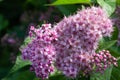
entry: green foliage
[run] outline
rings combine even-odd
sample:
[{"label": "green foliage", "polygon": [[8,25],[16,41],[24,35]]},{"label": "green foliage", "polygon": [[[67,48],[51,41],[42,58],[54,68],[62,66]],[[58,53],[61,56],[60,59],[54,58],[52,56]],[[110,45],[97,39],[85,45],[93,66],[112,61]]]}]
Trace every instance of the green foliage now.
[{"label": "green foliage", "polygon": [[23,43],[20,48],[21,49],[27,46],[32,40],[32,38],[28,36],[29,37],[26,37]]},{"label": "green foliage", "polygon": [[116,5],[116,0],[97,0],[98,4],[104,9],[109,16],[115,11]]},{"label": "green foliage", "polygon": [[118,38],[118,36],[119,32],[117,27],[114,27],[114,33],[113,31],[111,39],[113,40],[117,40]]},{"label": "green foliage", "polygon": [[23,46],[25,46],[31,42],[32,41],[30,37],[28,37],[30,36],[26,37],[24,41]]},{"label": "green foliage", "polygon": [[22,59],[21,60],[21,56],[18,56],[16,60],[16,63],[15,64],[10,71],[9,74],[11,74],[26,66],[29,65],[31,65],[31,62],[30,61],[26,61]]},{"label": "green foliage", "polygon": [[44,8],[46,7],[42,6],[48,1],[46,0],[26,0],[26,3],[29,4],[29,3],[35,6],[37,8],[41,8],[39,7]]},{"label": "green foliage", "polygon": [[111,78],[111,80],[119,80],[120,78],[120,60],[118,60],[118,66],[117,67],[113,67]]},{"label": "green foliage", "polygon": [[39,78],[35,78],[32,80],[39,80]]},{"label": "green foliage", "polygon": [[[31,63],[30,61],[25,61],[21,59],[21,56],[18,56],[16,60],[15,64],[9,72],[7,76],[1,80],[21,80],[18,78],[28,78],[24,75],[22,75],[19,74],[25,74],[28,73],[26,74],[31,75],[29,73],[31,72],[26,71],[28,72],[25,72],[23,71],[22,73],[17,71],[24,67],[32,64]],[[20,76],[17,76],[19,75],[20,75]],[[18,77],[15,77],[16,76]],[[19,79],[16,79],[17,78]]]},{"label": "green foliage", "polygon": [[6,67],[3,67],[5,68],[0,67],[0,79],[1,80],[1,77],[2,79],[5,75],[6,77],[6,73],[9,72],[10,68]]},{"label": "green foliage", "polygon": [[104,40],[104,38],[102,38],[99,43],[99,49],[98,47],[97,51],[105,50],[103,49],[108,49],[114,45],[117,41],[118,40],[114,40],[108,41]]},{"label": "green foliage", "polygon": [[49,6],[54,5],[63,13],[63,15],[67,16],[72,14],[76,12],[78,8],[82,7],[81,6],[75,5],[73,4],[83,4],[81,3],[86,4],[90,4],[90,0],[58,0],[52,3],[53,4],[48,4]]},{"label": "green foliage", "polygon": [[118,0],[116,1],[117,5],[120,5],[120,0]]},{"label": "green foliage", "polygon": [[62,15],[68,16],[76,11],[78,7],[75,5],[65,5],[61,6],[55,6],[64,14]]},{"label": "green foliage", "polygon": [[0,31],[8,26],[8,21],[5,19],[4,18],[1,14],[0,17]]},{"label": "green foliage", "polygon": [[86,4],[90,4],[90,0],[58,0],[56,1],[51,4],[48,5],[62,5],[75,4],[83,4],[81,3]]},{"label": "green foliage", "polygon": [[33,80],[35,76],[35,75],[28,70],[25,71],[17,72],[12,75],[8,77],[6,77],[3,79],[1,80]]},{"label": "green foliage", "polygon": [[113,47],[109,48],[109,50],[113,56],[119,57],[120,55],[120,46],[111,46]]},{"label": "green foliage", "polygon": [[110,80],[111,75],[113,66],[109,66],[111,67],[107,68],[103,74],[101,73],[94,73],[90,76],[90,80]]}]

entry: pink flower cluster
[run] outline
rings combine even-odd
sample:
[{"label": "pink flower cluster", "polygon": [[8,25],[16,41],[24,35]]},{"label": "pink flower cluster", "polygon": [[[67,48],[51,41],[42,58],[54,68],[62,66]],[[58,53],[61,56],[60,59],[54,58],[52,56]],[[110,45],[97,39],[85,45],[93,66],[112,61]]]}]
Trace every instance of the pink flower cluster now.
[{"label": "pink flower cluster", "polygon": [[[96,55],[99,61],[102,57],[110,53],[106,51],[99,52],[101,53],[99,54],[94,54],[96,50],[98,47],[98,43],[101,38],[107,36],[111,36],[112,30],[113,32],[112,23],[110,19],[109,19],[103,10],[99,7],[91,7],[93,8],[88,8],[84,10],[76,12],[78,13],[72,16],[66,17],[52,28],[50,24],[43,24],[41,28],[37,29],[36,29],[32,26],[30,31],[29,34],[32,40],[26,47],[21,50],[23,59],[27,60],[26,59],[31,61],[32,63],[32,67],[38,77],[44,78],[48,78],[49,74],[53,72],[55,67],[62,72],[65,76],[73,78],[77,77],[77,75],[81,72],[84,74],[89,74],[93,69],[93,64],[96,64],[96,68],[97,66],[99,70],[100,69],[99,64],[103,63],[102,62],[98,63],[96,63]],[[107,60],[110,64],[114,64],[113,63],[108,60]],[[106,56],[104,59],[108,59]],[[104,55],[100,55],[103,53]]]},{"label": "pink flower cluster", "polygon": [[56,68],[63,72],[63,74],[67,76],[68,77],[72,78],[76,78],[80,71],[84,74],[88,74],[92,69],[91,60],[92,59],[90,55],[84,54],[80,55],[82,54],[77,53],[71,54],[66,54],[68,53],[59,55],[59,59],[58,56],[56,60],[56,65],[54,66],[58,67]]},{"label": "pink flower cluster", "polygon": [[[76,12],[78,13],[72,16],[69,16],[67,19],[66,17],[56,25],[54,27],[58,35],[58,40],[56,44],[54,45],[60,49],[65,49],[62,51],[71,51],[69,50],[74,51],[70,53],[76,53],[74,52],[81,53],[90,54],[94,53],[97,48],[99,40],[104,36],[111,36],[111,32],[113,31],[112,23],[110,19],[107,16],[103,10],[99,7],[91,7],[93,8],[89,8],[81,11]],[[61,53],[60,51],[59,53]]]},{"label": "pink flower cluster", "polygon": [[35,72],[38,77],[47,78],[48,78],[49,74],[54,71],[54,66],[52,65],[53,61],[54,59],[55,61],[55,49],[54,47],[51,43],[52,40],[56,39],[56,34],[53,30],[52,28],[51,30],[51,24],[43,24],[41,28],[37,29],[35,29],[32,25],[31,27],[31,31],[30,29],[29,36],[31,37],[32,41],[33,42],[31,42],[25,47],[20,51],[22,51],[22,55],[23,59],[28,60],[30,60],[32,63],[32,67]]},{"label": "pink flower cluster", "polygon": [[[70,16],[67,19],[66,17],[61,21],[55,25],[55,32],[56,30],[58,36],[57,40],[54,45],[56,49],[56,62],[55,62],[58,69],[62,71],[66,76],[72,77],[76,77],[77,75],[80,71],[85,72],[83,73],[88,73],[91,69],[92,68],[89,64],[90,60],[90,58],[95,52],[98,47],[98,43],[101,38],[105,36],[111,36],[111,32],[113,31],[112,24],[111,20],[109,19],[103,10],[99,7],[94,7],[79,11],[78,11],[76,15]],[[78,56],[81,59],[77,59]],[[85,69],[86,71],[81,71]],[[71,63],[70,61],[71,59]]]}]

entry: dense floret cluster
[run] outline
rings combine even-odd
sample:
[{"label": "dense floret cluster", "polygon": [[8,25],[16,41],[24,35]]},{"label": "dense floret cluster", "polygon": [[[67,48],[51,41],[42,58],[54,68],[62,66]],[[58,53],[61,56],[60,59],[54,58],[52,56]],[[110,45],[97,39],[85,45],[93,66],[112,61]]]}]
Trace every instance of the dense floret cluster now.
[{"label": "dense floret cluster", "polygon": [[[117,65],[116,60],[114,57],[112,57],[108,51],[102,51],[96,55],[95,52],[98,47],[98,43],[99,41],[102,37],[111,36],[112,30],[113,32],[112,23],[110,19],[109,19],[103,10],[99,7],[91,7],[93,8],[88,8],[84,10],[76,12],[78,13],[72,16],[66,17],[61,21],[55,25],[54,25],[52,29],[50,24],[43,24],[39,29],[35,29],[32,25],[29,34],[30,38],[31,36],[32,41],[25,47],[21,49],[23,59],[27,60],[26,59],[31,61],[32,63],[32,70],[34,70],[37,76],[43,78],[48,78],[49,74],[53,72],[55,67],[62,72],[65,76],[73,78],[77,77],[77,75],[81,72],[84,74],[89,74],[94,69],[93,66],[96,66],[96,70],[101,72],[103,68],[106,69],[110,64],[114,64]],[[98,62],[96,62],[96,58]],[[107,62],[104,61],[106,60]],[[100,66],[103,65],[102,67]]]},{"label": "dense floret cluster", "polygon": [[56,34],[53,30],[52,28],[51,30],[51,24],[43,24],[41,28],[37,29],[35,29],[32,25],[29,33],[29,37],[30,36],[32,40],[27,46],[22,49],[22,55],[23,59],[28,60],[30,60],[32,63],[32,67],[35,72],[38,77],[47,78],[48,78],[49,74],[54,71],[54,68],[52,64],[54,59],[55,59],[55,51],[54,47],[51,43],[52,40],[56,39]]},{"label": "dense floret cluster", "polygon": [[76,12],[78,13],[74,15],[67,18],[66,17],[60,22],[56,25],[55,24],[55,29],[58,35],[58,40],[56,46],[57,47],[60,49],[65,49],[62,51],[71,51],[69,50],[74,51],[70,53],[76,53],[74,52],[80,53],[91,54],[95,52],[95,51],[98,47],[98,43],[101,37],[106,36],[111,36],[111,32],[113,31],[112,24],[111,20],[107,17],[104,11],[100,8],[92,7],[93,8],[89,8],[81,11]]},{"label": "dense floret cluster", "polygon": [[[89,57],[91,57],[91,55],[95,53],[95,52],[98,47],[98,43],[100,39],[104,36],[110,36],[112,31],[113,31],[112,24],[112,23],[101,8],[92,7],[81,11],[78,11],[76,15],[70,16],[67,19],[66,17],[54,27],[56,32],[57,32],[58,38],[54,45],[56,49],[56,59],[57,59],[55,63],[57,64],[57,68],[63,72],[66,76],[72,77],[76,77],[79,71],[82,71],[85,66],[91,68],[89,64],[88,64],[90,61]],[[77,58],[75,56],[79,57],[81,59],[76,60]],[[89,68],[88,71],[90,70]],[[87,73],[86,71],[84,72]],[[70,61],[71,59],[71,63]],[[84,69],[86,70],[88,69]]]}]

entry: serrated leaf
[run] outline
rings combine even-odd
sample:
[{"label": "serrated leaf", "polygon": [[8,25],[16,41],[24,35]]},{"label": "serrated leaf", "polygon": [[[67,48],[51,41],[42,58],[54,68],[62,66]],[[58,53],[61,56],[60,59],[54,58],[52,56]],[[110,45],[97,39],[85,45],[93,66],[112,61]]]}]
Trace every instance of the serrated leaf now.
[{"label": "serrated leaf", "polygon": [[94,73],[90,76],[90,80],[110,80],[111,75],[113,66],[112,65],[108,68],[107,68],[103,74],[99,73]]},{"label": "serrated leaf", "polygon": [[114,45],[117,41],[118,40],[106,41],[103,39],[102,38],[99,44],[99,47],[97,51],[104,50],[104,49],[108,49]]},{"label": "serrated leaf", "polygon": [[115,11],[116,5],[116,0],[97,0],[98,4],[104,9],[104,12],[105,10],[108,15],[109,16]]},{"label": "serrated leaf", "polygon": [[75,4],[90,4],[90,0],[58,0],[54,2],[51,4],[47,4],[50,5],[62,5]]},{"label": "serrated leaf", "polygon": [[21,56],[18,56],[16,60],[15,64],[10,71],[9,74],[13,73],[24,67],[28,65],[31,65],[31,62],[30,61],[26,61],[21,59]]}]

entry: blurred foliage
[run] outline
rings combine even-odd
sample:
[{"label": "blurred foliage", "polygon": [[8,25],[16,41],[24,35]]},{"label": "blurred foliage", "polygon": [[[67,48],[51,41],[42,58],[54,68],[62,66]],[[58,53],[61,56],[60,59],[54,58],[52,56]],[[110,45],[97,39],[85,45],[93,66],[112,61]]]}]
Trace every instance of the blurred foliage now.
[{"label": "blurred foliage", "polygon": [[[110,16],[114,14],[113,12],[115,11],[116,5],[120,5],[120,0],[0,0],[0,45],[0,51],[1,49],[0,56],[0,80],[38,80],[40,79],[36,78],[35,74],[29,71],[30,62],[20,59],[19,48],[28,34],[30,24],[31,25],[35,25],[35,26],[39,24],[40,25],[43,23],[54,23],[60,21],[64,16],[68,16],[75,13],[78,9],[82,9],[84,7],[89,7],[94,5],[97,6],[101,6],[108,14]],[[120,47],[118,46],[116,46],[116,41],[118,37],[118,30],[115,28],[112,36],[111,39],[102,39],[100,42],[100,50],[106,49],[110,50],[111,54],[116,57],[120,57]],[[118,62],[118,67],[111,67],[108,69],[107,69],[105,73],[101,75],[102,74],[95,74],[91,75],[90,80],[119,80],[120,78],[120,59]],[[65,80],[67,79],[64,75],[55,73],[56,74],[54,74],[50,76],[50,80]],[[80,80],[87,80],[90,78],[82,77],[81,77],[77,79]],[[28,37],[25,41],[24,45],[28,44],[29,43],[29,39]]]},{"label": "blurred foliage", "polygon": [[90,78],[90,80],[110,80],[111,75],[113,66],[111,66],[107,69],[106,70],[103,74],[101,73],[93,73]]},{"label": "blurred foliage", "polygon": [[8,75],[12,74],[13,73],[27,65],[31,65],[31,62],[29,61],[25,61],[21,59],[21,56],[18,56],[16,60],[15,64],[10,71]]},{"label": "blurred foliage", "polygon": [[116,5],[116,0],[97,0],[98,4],[104,9],[109,16],[115,11]]},{"label": "blurred foliage", "polygon": [[4,18],[1,14],[0,17],[0,31],[8,26],[8,21],[4,19]]},{"label": "blurred foliage", "polygon": [[103,40],[102,38],[99,42],[99,47],[97,51],[98,52],[99,51],[108,49],[112,46],[118,41],[116,40],[112,40],[108,41],[103,38]]},{"label": "blurred foliage", "polygon": [[83,4],[81,3],[86,4],[90,4],[90,0],[58,0],[49,5],[62,5],[75,4]]},{"label": "blurred foliage", "polygon": [[120,5],[120,0],[118,0],[116,1],[117,5]]}]

